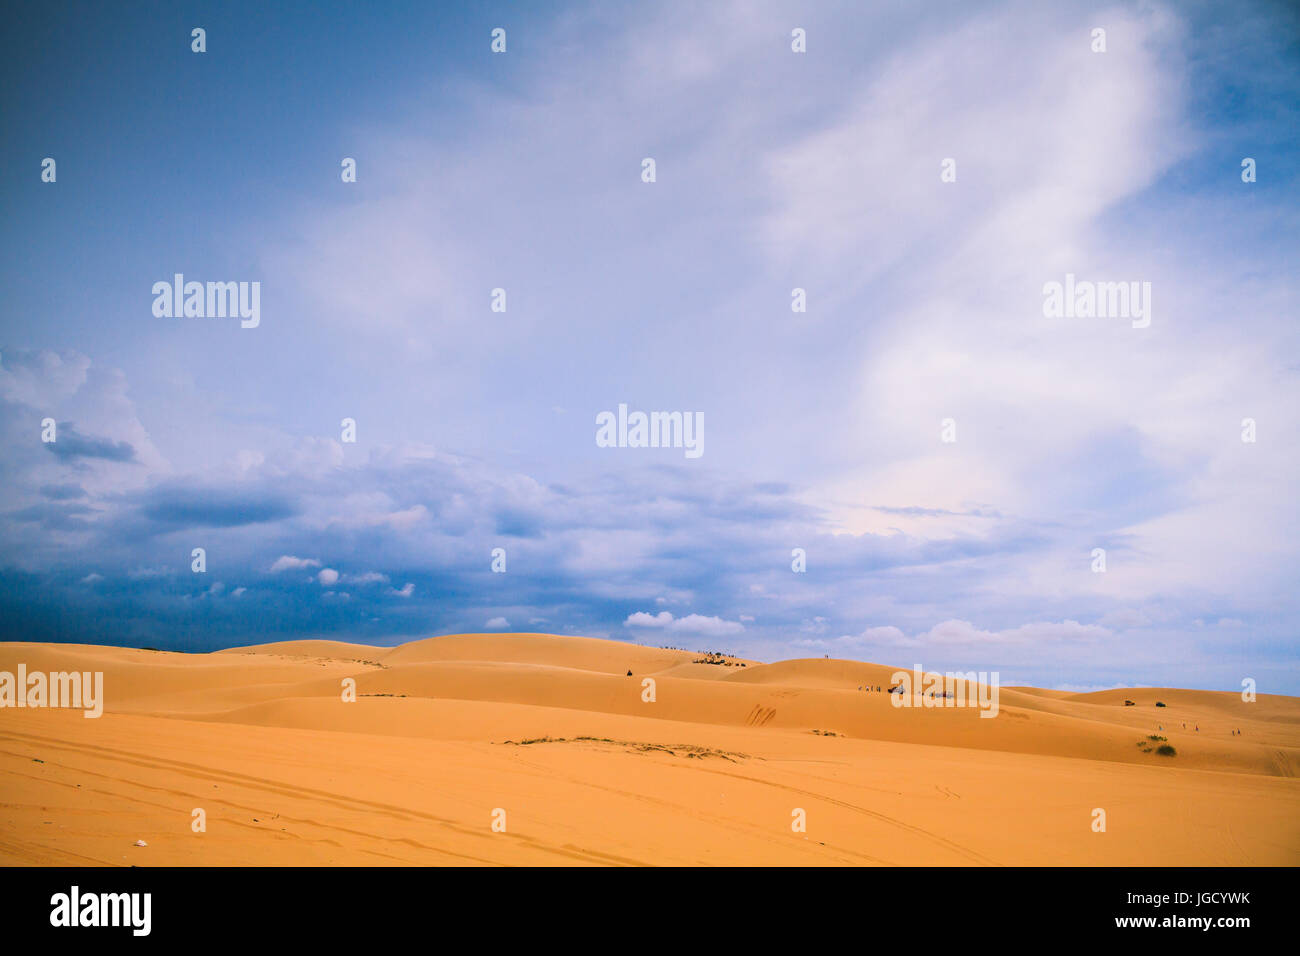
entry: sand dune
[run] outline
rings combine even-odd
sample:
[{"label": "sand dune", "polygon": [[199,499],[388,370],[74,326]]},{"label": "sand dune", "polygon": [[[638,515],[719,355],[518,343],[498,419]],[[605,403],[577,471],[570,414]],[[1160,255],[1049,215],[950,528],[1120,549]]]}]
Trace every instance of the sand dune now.
[{"label": "sand dune", "polygon": [[[1084,694],[1002,687],[997,718],[981,718],[976,708],[895,708],[891,695],[859,688],[889,685],[897,667],[828,659],[759,662],[555,634],[448,635],[387,648],[331,641],[284,642],[195,655],[85,645],[0,644],[0,671],[103,671],[104,717],[57,709],[0,709],[0,864],[829,864],[1294,865],[1300,861],[1300,699],[1266,695],[1249,704],[1233,693],[1149,688]],[[1157,754],[1153,734],[1177,748],[1175,757]],[[1093,832],[1095,808],[1106,810],[1106,832]],[[196,807],[206,813],[206,832],[190,828]],[[355,681],[356,701],[343,701],[344,679]],[[798,809],[806,813],[806,832],[790,826]],[[496,810],[505,811],[505,832],[491,828]],[[654,680],[654,701],[644,699],[647,678]]]}]

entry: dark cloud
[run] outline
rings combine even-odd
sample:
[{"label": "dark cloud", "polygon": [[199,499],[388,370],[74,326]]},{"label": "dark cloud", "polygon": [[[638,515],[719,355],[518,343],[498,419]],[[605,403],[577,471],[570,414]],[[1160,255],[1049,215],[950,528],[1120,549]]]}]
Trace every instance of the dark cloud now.
[{"label": "dark cloud", "polygon": [[[503,616],[521,628],[655,642],[655,635],[622,626],[630,615],[668,613],[743,623],[744,630],[728,637],[729,649],[761,657],[790,656],[789,641],[814,620],[828,652],[892,662],[898,648],[836,643],[842,636],[889,624],[909,635],[924,633],[946,618],[978,619],[977,629],[1001,631],[1025,624],[1023,601],[991,594],[990,583],[1059,543],[1041,527],[995,518],[984,535],[934,539],[894,532],[883,534],[839,534],[822,512],[799,501],[800,488],[774,499],[769,485],[717,478],[705,490],[682,469],[633,470],[557,487],[448,460],[371,460],[353,467],[249,468],[226,486],[176,480],[139,492],[86,501],[49,501],[0,516],[0,535],[12,557],[22,541],[54,538],[49,529],[80,532],[76,546],[59,550],[56,569],[37,574],[0,566],[0,635],[9,639],[83,641],[201,651],[258,641],[325,636],[384,644],[435,634],[482,630],[487,619]],[[1120,604],[1099,600],[1087,616],[1066,596],[1045,595],[1035,604],[1032,620],[1095,619]],[[283,554],[309,556],[340,575],[327,587],[315,573],[269,572]],[[500,545],[508,549],[508,573],[490,572],[490,551]],[[808,572],[791,572],[791,548],[807,549]],[[190,549],[206,548],[207,573],[191,571]],[[81,582],[90,573],[97,575],[93,589]],[[18,528],[42,529],[23,539]],[[1028,665],[1017,657],[1004,670]]]},{"label": "dark cloud", "polygon": [[85,504],[77,503],[40,503],[7,513],[6,517],[17,522],[37,524],[47,530],[76,531],[83,530],[90,527],[83,516],[97,513],[95,509]]},{"label": "dark cloud", "polygon": [[64,484],[48,484],[41,487],[40,492],[43,496],[51,500],[67,500],[86,497],[87,493],[81,485],[74,483],[66,483]]},{"label": "dark cloud", "polygon": [[81,459],[100,459],[118,462],[132,462],[136,460],[135,448],[129,442],[115,442],[108,439],[79,434],[71,421],[57,424],[56,440],[45,444],[46,448],[57,457],[66,461]]},{"label": "dark cloud", "polygon": [[496,513],[496,532],[504,536],[533,538],[540,536],[543,525],[543,515],[517,508],[505,508]]},{"label": "dark cloud", "polygon": [[145,518],[167,528],[227,528],[278,521],[295,515],[298,511],[294,502],[282,494],[251,489],[221,489],[171,485],[152,489],[140,510]]}]

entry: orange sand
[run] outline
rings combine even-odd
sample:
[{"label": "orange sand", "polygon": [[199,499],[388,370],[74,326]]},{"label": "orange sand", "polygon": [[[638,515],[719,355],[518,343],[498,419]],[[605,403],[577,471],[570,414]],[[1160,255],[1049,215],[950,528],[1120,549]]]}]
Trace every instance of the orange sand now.
[{"label": "orange sand", "polygon": [[[1138,688],[1087,694],[1003,687],[998,718],[981,720],[976,709],[895,708],[888,693],[861,693],[860,684],[888,686],[895,668],[835,659],[695,664],[702,654],[549,634],[443,636],[389,648],[324,641],[289,642],[197,655],[80,645],[0,644],[0,671],[104,671],[105,713],[97,720],[68,709],[0,709],[0,865],[648,864],[833,865],[1295,865],[1300,862],[1300,699],[1267,695],[1247,704],[1236,693]],[[1164,758],[1137,745],[1160,724],[1178,756]],[[344,703],[340,681],[355,678],[358,700]],[[641,680],[655,678],[656,701],[643,703]],[[1106,810],[1106,832],[1093,832],[1093,808]],[[206,832],[192,830],[193,809],[206,812]],[[796,808],[806,814],[806,833],[791,830]],[[504,811],[505,832],[492,830],[496,810]]]}]

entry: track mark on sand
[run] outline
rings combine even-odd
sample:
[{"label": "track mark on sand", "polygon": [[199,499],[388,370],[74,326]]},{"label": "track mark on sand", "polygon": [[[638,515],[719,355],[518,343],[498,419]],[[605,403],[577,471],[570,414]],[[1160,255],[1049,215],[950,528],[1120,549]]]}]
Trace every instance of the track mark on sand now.
[{"label": "track mark on sand", "polygon": [[[318,789],[290,784],[228,770],[221,770],[187,762],[150,756],[116,748],[78,745],[64,739],[0,730],[0,738],[9,738],[25,743],[35,742],[45,747],[110,762],[115,761],[148,769],[175,773],[206,781],[245,786],[279,796],[309,801],[352,812],[367,813],[379,812],[407,822],[431,822],[459,835],[490,841],[499,837],[475,827],[419,810]],[[570,845],[560,846],[524,834],[510,833],[510,838],[535,850],[588,863],[606,862],[598,851],[575,849]],[[305,819],[306,823],[329,827],[340,832],[388,842],[396,842],[372,833]],[[430,850],[486,864],[497,864],[495,860],[465,855],[438,847],[429,847]],[[189,797],[190,793],[142,784],[128,779],[123,782],[146,789]],[[67,768],[112,780],[118,779],[83,768]],[[635,865],[648,865],[641,861],[628,860]]]},{"label": "track mark on sand", "polygon": [[844,801],[813,791],[717,768],[702,768],[708,772],[750,781],[812,797],[837,806],[863,814],[895,827],[914,834],[950,850],[976,863],[991,866],[1001,866],[997,862],[977,851],[918,826],[912,825],[889,815]]}]

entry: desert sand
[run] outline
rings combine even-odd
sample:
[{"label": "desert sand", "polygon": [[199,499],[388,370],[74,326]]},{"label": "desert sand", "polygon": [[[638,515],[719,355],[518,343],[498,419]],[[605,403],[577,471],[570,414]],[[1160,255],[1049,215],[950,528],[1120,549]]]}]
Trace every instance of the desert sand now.
[{"label": "desert sand", "polygon": [[[533,634],[439,636],[390,648],[301,640],[197,655],[86,645],[0,643],[0,671],[103,671],[105,703],[98,720],[69,709],[0,708],[0,865],[1295,865],[1300,862],[1300,699],[1179,689],[1130,689],[1083,694],[1004,686],[996,719],[980,718],[976,708],[895,708],[889,694],[859,692],[861,685],[888,687],[895,666],[813,658],[766,664],[604,640]],[[1147,738],[1165,736],[1178,754],[1161,757]],[[356,701],[343,700],[343,679],[355,679]],[[655,679],[655,701],[642,700],[646,677]],[[1093,830],[1097,808],[1105,810],[1105,832]],[[802,809],[807,830],[791,827]]]}]

